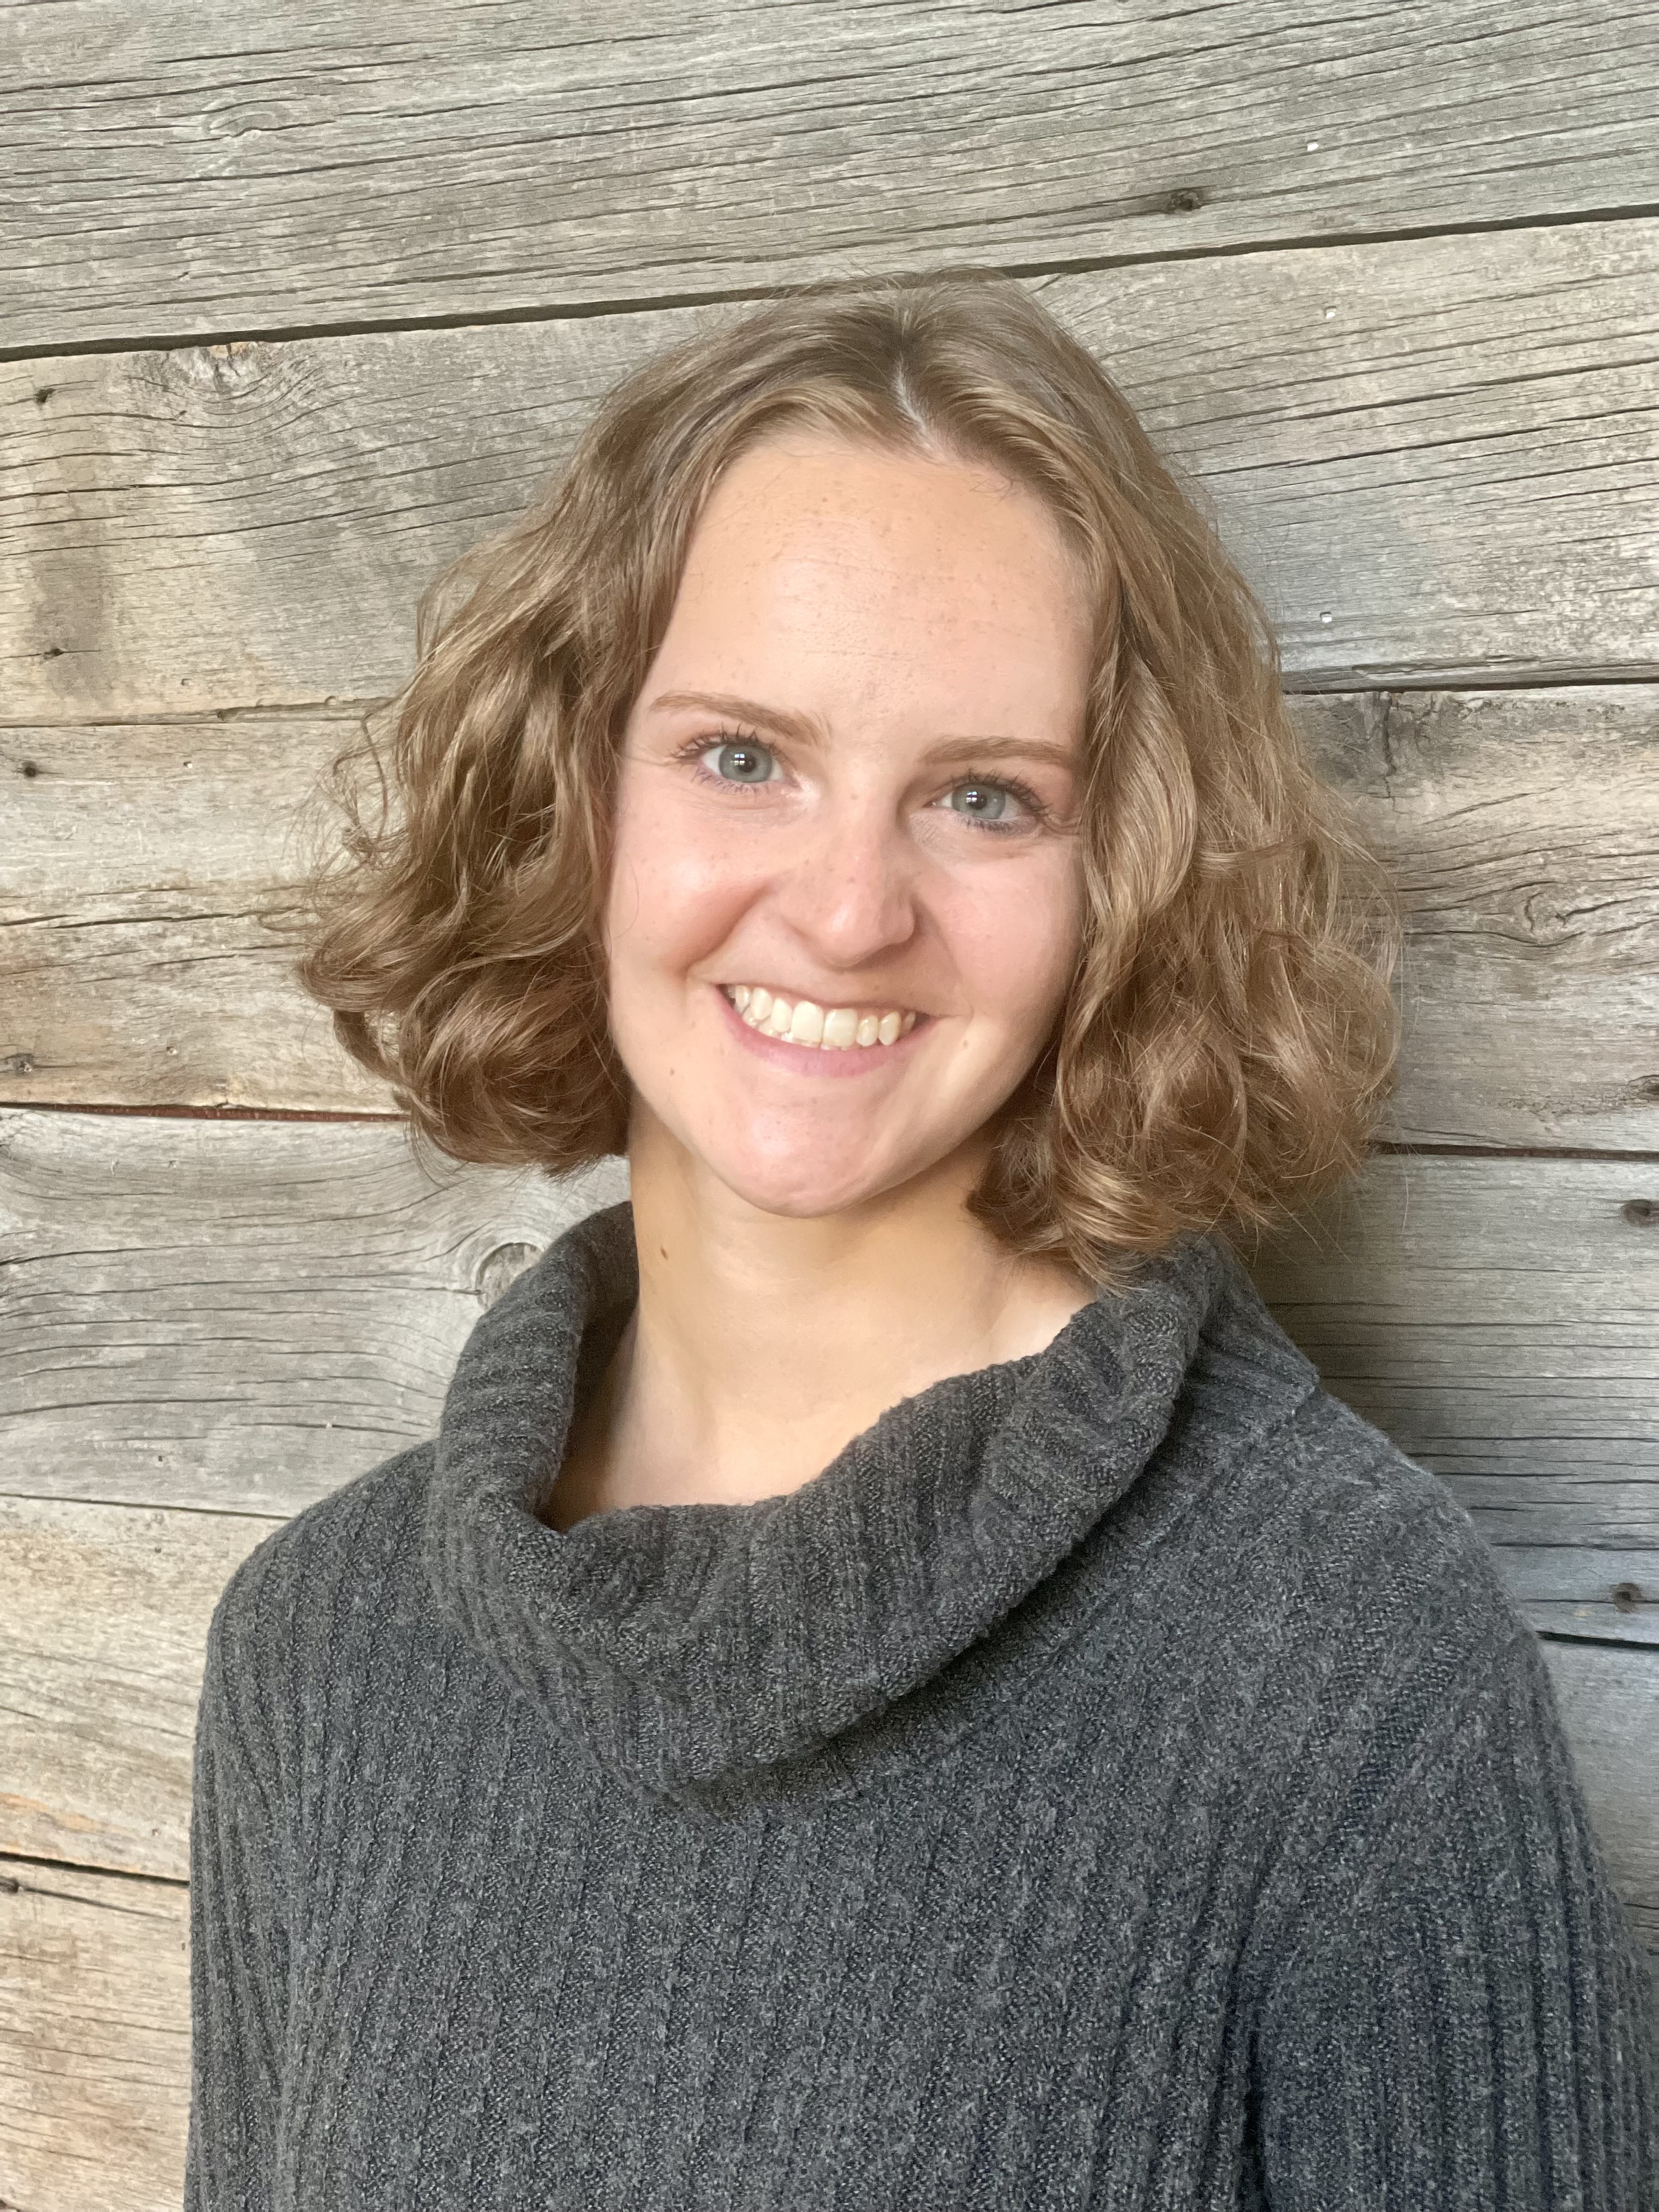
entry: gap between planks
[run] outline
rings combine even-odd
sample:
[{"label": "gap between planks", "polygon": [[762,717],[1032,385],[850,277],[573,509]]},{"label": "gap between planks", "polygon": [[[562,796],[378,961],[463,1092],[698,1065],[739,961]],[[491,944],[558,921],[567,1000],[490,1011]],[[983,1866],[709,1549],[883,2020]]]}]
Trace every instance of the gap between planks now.
[{"label": "gap between planks", "polygon": [[[248,323],[162,334],[127,331],[115,337],[67,342],[47,347],[36,343],[0,347],[0,362],[174,350],[203,346],[300,342],[323,338],[542,324],[772,300],[796,288],[763,285],[623,295],[600,300],[402,317],[366,317],[294,324]],[[1659,202],[1638,202],[1564,213],[1316,234],[1296,233],[1250,241],[1146,252],[1003,261],[976,256],[959,264],[1019,280],[1199,262],[1237,260],[1270,252],[1327,251],[1334,248],[1498,234],[1659,217]],[[1573,676],[1553,680],[1572,682],[1609,679]]]}]

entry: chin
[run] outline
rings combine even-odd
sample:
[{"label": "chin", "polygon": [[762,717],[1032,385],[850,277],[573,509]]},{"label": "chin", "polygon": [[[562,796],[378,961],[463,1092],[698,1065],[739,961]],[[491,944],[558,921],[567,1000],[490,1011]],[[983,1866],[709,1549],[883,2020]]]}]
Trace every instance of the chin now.
[{"label": "chin", "polygon": [[826,1159],[821,1152],[798,1158],[757,1158],[752,1152],[738,1158],[702,1154],[705,1166],[738,1198],[760,1211],[777,1216],[801,1219],[819,1218],[845,1212],[872,1200],[909,1178],[918,1169],[910,1164],[882,1167],[866,1149],[856,1157],[839,1161]]},{"label": "chin", "polygon": [[821,1218],[842,1213],[879,1195],[892,1182],[872,1178],[867,1170],[858,1175],[832,1180],[809,1170],[797,1176],[756,1176],[752,1172],[721,1174],[721,1178],[738,1197],[757,1210],[781,1217],[802,1219]]}]

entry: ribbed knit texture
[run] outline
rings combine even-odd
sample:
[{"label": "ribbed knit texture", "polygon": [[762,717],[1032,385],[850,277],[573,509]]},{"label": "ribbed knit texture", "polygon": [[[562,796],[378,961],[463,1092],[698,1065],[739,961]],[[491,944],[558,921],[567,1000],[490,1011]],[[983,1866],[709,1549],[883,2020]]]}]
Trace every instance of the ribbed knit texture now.
[{"label": "ribbed knit texture", "polygon": [[436,1438],[398,1454],[273,1532],[234,1575],[213,1616],[197,1734],[191,1893],[193,2043],[186,2212],[1131,2212],[1272,2206],[1279,2212],[1656,2211],[1658,2094],[1650,1989],[1585,1813],[1538,1647],[1470,1522],[1441,1485],[1322,1389],[1224,1244],[1189,1237],[1075,1315],[1045,1352],[940,1382],[889,1411],[809,1484],[751,1504],[629,1507],[555,1532],[534,1511],[637,1293],[631,1213],[624,1203],[569,1230],[479,1319],[460,1357]]}]

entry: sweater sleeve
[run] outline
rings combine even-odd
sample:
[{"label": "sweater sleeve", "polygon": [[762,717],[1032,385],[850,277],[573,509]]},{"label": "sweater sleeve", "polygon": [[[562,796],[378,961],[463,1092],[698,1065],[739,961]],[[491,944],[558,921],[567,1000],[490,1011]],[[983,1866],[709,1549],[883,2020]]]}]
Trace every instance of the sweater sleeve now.
[{"label": "sweater sleeve", "polygon": [[234,1660],[235,1608],[249,1586],[246,1562],[222,1598],[210,1623],[195,1738],[190,1846],[191,2091],[184,2202],[185,2212],[262,2212],[270,2204],[287,2001],[289,1940],[283,1844],[272,1804],[270,1757],[261,1758],[256,1704],[238,1682],[243,1668]]},{"label": "sweater sleeve", "polygon": [[1652,1986],[1589,1820],[1537,1638],[1516,1614],[1462,1673],[1428,1737],[1386,1712],[1352,1802],[1369,1802],[1372,1817],[1349,1828],[1360,1844],[1334,1862],[1260,2014],[1256,2045],[1258,2145],[1267,2203],[1277,2212],[1467,2212],[1486,2207],[1559,2212],[1655,2212],[1659,2206],[1659,2078]]}]

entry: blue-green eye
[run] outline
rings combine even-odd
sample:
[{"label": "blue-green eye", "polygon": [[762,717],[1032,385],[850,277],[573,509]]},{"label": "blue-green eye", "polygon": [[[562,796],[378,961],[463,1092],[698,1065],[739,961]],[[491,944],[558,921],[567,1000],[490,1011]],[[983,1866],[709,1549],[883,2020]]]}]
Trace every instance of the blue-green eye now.
[{"label": "blue-green eye", "polygon": [[1004,787],[994,784],[969,782],[955,787],[950,795],[951,809],[976,820],[999,820],[1005,812],[1009,794]]},{"label": "blue-green eye", "polygon": [[768,748],[749,740],[726,743],[720,746],[715,759],[715,773],[724,780],[739,783],[760,783],[769,780],[774,758]]}]

